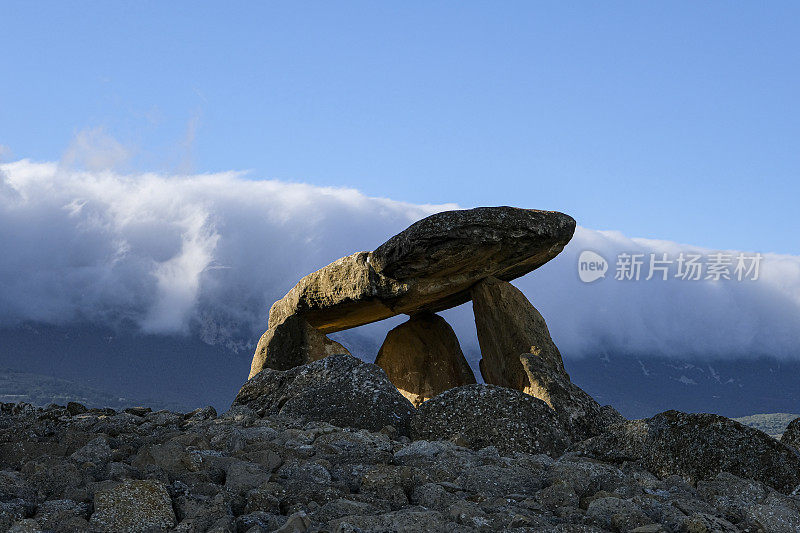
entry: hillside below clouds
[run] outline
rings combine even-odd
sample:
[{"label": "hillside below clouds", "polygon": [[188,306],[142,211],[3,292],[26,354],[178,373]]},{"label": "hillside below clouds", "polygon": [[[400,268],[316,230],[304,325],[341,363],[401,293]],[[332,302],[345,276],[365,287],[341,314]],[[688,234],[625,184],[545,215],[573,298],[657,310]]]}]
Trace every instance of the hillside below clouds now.
[{"label": "hillside below clouds", "polygon": [[[191,337],[127,333],[91,326],[29,326],[0,329],[0,368],[6,391],[0,390],[0,394],[14,394],[14,400],[42,405],[80,398],[88,405],[103,406],[145,405],[187,411],[208,404],[225,411],[248,374],[252,350],[235,351],[223,345],[210,345]],[[731,417],[739,417],[758,413],[797,412],[800,401],[800,362],[771,358],[702,360],[658,357],[650,354],[606,354],[576,358],[564,352],[566,368],[574,382],[602,403],[612,405],[628,418],[642,418],[672,408],[690,412],[709,412]],[[362,360],[373,362],[380,342],[355,330],[339,333],[336,338]],[[465,355],[476,371],[479,354],[476,347],[464,346]],[[25,393],[19,386],[29,387],[26,399],[18,395]]]}]

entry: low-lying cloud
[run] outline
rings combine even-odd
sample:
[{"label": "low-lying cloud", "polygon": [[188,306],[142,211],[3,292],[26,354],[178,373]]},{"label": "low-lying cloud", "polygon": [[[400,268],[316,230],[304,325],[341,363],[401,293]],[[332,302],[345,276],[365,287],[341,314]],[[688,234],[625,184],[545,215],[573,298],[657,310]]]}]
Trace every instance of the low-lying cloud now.
[{"label": "low-lying cloud", "polygon": [[[0,166],[0,325],[11,326],[26,321],[65,324],[80,322],[138,328],[147,333],[200,334],[205,341],[247,348],[263,330],[269,305],[284,294],[303,275],[351,252],[372,249],[417,219],[455,205],[417,205],[367,196],[353,189],[317,187],[305,184],[253,179],[236,172],[194,175],[122,174],[106,170],[77,170],[61,164],[21,161]],[[543,313],[557,342],[567,357],[609,352],[685,356],[800,356],[800,257],[764,253],[758,281],[613,280],[618,252],[671,254],[710,251],[671,242],[629,238],[618,233],[597,231],[579,227],[573,240],[559,257],[516,283]],[[590,249],[610,261],[606,278],[587,284],[580,281],[577,270],[578,255]],[[471,312],[468,305],[446,313],[467,348],[476,344]]]}]

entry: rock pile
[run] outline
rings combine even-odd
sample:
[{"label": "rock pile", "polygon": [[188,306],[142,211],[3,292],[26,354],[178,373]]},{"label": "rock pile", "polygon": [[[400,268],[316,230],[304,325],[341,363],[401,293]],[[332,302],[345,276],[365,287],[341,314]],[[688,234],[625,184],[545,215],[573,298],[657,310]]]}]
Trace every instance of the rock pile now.
[{"label": "rock pile", "polygon": [[[0,404],[0,532],[139,532],[166,531],[231,533],[294,532],[440,532],[445,533],[511,531],[522,533],[569,532],[748,532],[793,533],[800,530],[800,498],[784,483],[798,467],[787,457],[792,450],[762,434],[727,421],[671,412],[642,423],[648,426],[668,425],[635,444],[611,455],[593,439],[564,452],[563,436],[552,431],[553,415],[543,402],[510,388],[470,385],[448,391],[425,403],[410,418],[411,435],[432,440],[412,440],[388,426],[376,431],[340,427],[329,423],[268,412],[237,405],[219,417],[210,407],[185,414],[134,408],[122,412],[78,406],[35,408],[25,404]],[[498,401],[501,409],[479,419],[451,417],[455,408],[481,406],[490,409]],[[291,397],[304,396],[297,377]],[[716,456],[711,447],[727,443]],[[680,433],[683,447],[673,446]],[[721,459],[736,453],[740,459]],[[322,376],[317,360],[314,372]]]}]

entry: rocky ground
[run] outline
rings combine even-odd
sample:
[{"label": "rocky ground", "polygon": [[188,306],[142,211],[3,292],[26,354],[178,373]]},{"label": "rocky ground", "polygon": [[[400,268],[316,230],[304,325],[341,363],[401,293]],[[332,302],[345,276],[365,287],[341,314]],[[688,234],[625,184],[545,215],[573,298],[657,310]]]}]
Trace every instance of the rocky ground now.
[{"label": "rocky ground", "polygon": [[[791,494],[797,475],[797,452],[760,432],[717,416],[710,420],[673,412],[644,421],[617,423],[609,432],[558,452],[557,435],[544,436],[550,454],[516,451],[530,446],[530,434],[518,445],[513,444],[513,412],[498,411],[492,420],[479,421],[487,440],[477,447],[467,427],[450,440],[412,440],[390,425],[378,430],[343,428],[326,423],[261,413],[242,404],[219,416],[210,408],[186,414],[137,408],[121,411],[90,409],[77,404],[36,408],[26,404],[2,404],[0,427],[0,531],[212,531],[221,532],[302,531],[558,531],[567,532],[752,531],[800,531],[800,497]],[[454,392],[457,397],[515,393],[477,385]],[[743,458],[721,463],[711,451],[730,456],[732,445]],[[627,446],[615,442],[616,458],[610,455],[610,441],[626,435]],[[704,427],[723,442],[706,439],[698,426]],[[758,456],[748,457],[754,440]],[[412,417],[411,429],[425,422]],[[719,465],[739,474],[721,471]]]}]

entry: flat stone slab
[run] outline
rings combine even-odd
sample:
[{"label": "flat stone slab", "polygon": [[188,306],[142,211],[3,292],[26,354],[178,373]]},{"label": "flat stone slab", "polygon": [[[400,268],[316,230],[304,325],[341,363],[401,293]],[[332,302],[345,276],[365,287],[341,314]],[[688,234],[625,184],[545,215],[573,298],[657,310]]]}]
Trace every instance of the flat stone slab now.
[{"label": "flat stone slab", "polygon": [[420,220],[384,243],[373,252],[360,252],[344,257],[305,277],[283,298],[275,303],[270,310],[269,327],[274,327],[295,313],[301,313],[307,322],[324,333],[348,329],[401,314],[412,314],[422,311],[438,312],[469,301],[471,285],[489,276],[508,281],[532,271],[556,256],[571,239],[575,228],[575,220],[564,213],[504,207],[482,207],[473,209],[441,212]]}]

